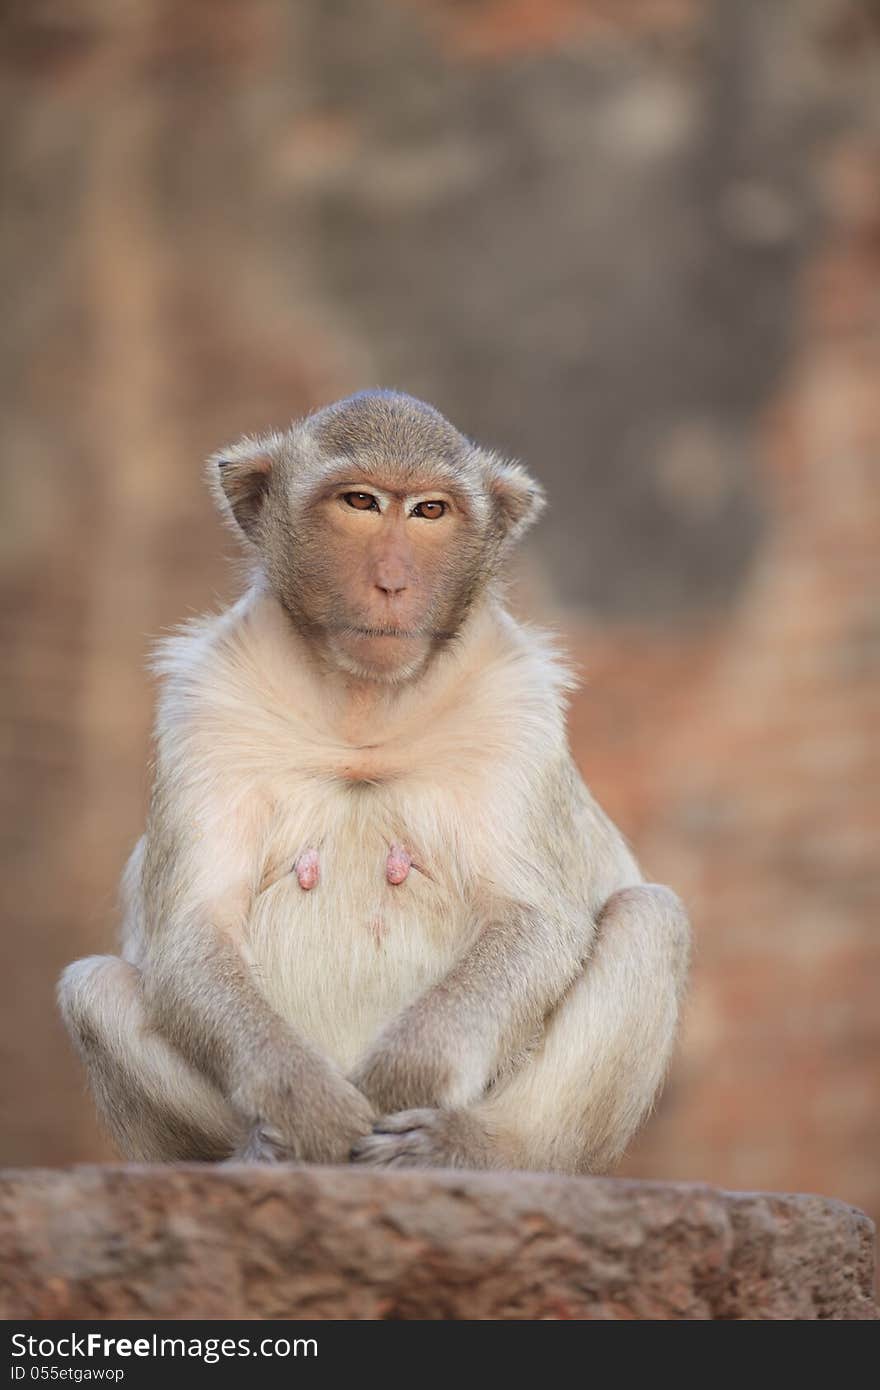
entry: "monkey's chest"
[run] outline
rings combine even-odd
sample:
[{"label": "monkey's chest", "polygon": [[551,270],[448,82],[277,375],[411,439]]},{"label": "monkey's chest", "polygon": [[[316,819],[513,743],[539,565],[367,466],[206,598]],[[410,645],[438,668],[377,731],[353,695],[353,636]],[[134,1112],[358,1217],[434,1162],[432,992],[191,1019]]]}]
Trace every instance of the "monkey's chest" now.
[{"label": "monkey's chest", "polygon": [[258,895],[249,925],[248,944],[254,970],[263,993],[284,1018],[348,1069],[385,1023],[449,970],[474,928],[462,888],[448,860],[445,864],[429,828],[377,797],[355,795],[317,809],[312,818],[297,816],[279,829],[267,853],[263,892]]}]

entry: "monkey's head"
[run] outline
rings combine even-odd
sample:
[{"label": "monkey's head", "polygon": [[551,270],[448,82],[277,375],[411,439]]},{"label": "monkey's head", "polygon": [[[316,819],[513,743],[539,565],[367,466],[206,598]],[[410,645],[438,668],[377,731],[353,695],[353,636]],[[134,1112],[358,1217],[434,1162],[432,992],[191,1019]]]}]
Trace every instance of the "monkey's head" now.
[{"label": "monkey's head", "polygon": [[296,627],[337,668],[363,679],[400,683],[420,673],[435,651],[458,632],[473,603],[496,573],[507,548],[537,516],[543,505],[543,492],[519,465],[507,462],[470,442],[432,407],[402,393],[363,392],[318,411],[281,434],[246,440],[211,457],[209,478],[222,512],[257,553],[271,586]]}]

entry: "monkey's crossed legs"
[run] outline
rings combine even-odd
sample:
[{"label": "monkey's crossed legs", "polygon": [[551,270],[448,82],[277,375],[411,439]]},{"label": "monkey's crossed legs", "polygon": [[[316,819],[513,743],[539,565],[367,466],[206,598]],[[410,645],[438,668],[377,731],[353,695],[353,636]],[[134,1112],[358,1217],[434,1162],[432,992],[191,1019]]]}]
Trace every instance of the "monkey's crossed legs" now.
[{"label": "monkey's crossed legs", "polygon": [[[547,1018],[537,1045],[470,1107],[448,1110],[420,1109],[378,1118],[373,1131],[354,1144],[353,1161],[374,1166],[452,1166],[470,1168],[537,1168],[575,1172],[604,1172],[619,1156],[653,1103],[668,1063],[687,966],[689,932],[684,911],[673,893],[654,884],[615,892],[602,913],[594,949],[581,974]],[[221,1092],[153,1029],[145,1013],[138,968],[115,956],[80,960],[66,971],[60,990],[62,1010],[88,1070],[92,1088],[107,1127],[123,1154],[139,1161],[218,1160],[251,1154],[261,1149]]]}]

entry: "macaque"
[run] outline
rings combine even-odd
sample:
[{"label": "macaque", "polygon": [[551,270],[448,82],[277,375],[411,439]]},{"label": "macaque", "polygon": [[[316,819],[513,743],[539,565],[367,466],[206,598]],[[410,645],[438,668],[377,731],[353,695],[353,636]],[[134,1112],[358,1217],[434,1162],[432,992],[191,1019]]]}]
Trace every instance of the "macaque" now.
[{"label": "macaque", "polygon": [[250,551],[251,585],[226,612],[192,623],[162,645],[153,788],[146,830],[124,871],[122,953],[76,961],[61,976],[60,1008],[85,1065],[99,1111],[123,1154],[135,1160],[282,1161],[604,1172],[616,1161],[654,1102],[669,1061],[689,959],[689,925],[679,899],[665,887],[645,883],[621,835],[592,799],[573,763],[563,724],[568,677],[547,636],[514,620],[503,604],[501,574],[508,552],[543,508],[542,490],[523,469],[470,442],[432,407],[402,394],[376,390],[327,406],[283,432],[243,441],[211,458],[208,479],[222,512]]}]

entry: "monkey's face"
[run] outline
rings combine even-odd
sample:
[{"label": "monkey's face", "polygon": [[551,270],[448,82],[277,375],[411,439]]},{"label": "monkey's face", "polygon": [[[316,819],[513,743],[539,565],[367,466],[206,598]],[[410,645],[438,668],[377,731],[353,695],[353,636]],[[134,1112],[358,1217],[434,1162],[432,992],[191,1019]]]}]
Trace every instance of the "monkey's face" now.
[{"label": "monkey's face", "polygon": [[494,574],[506,548],[540,512],[542,491],[518,465],[507,463],[472,444],[430,406],[399,393],[366,392],[330,406],[281,435],[243,442],[213,457],[209,476],[222,510],[255,548],[276,594],[300,632],[337,668],[363,679],[400,683],[420,674],[434,652],[458,632],[474,600]]},{"label": "monkey's face", "polygon": [[335,665],[356,676],[394,682],[406,680],[422,669],[434,651],[458,631],[477,587],[487,547],[472,500],[446,476],[431,477],[430,471],[403,479],[391,469],[372,466],[367,472],[346,467],[326,480],[297,515],[293,528],[299,539],[290,575],[296,585],[284,584],[283,600],[300,627],[315,637]]}]

